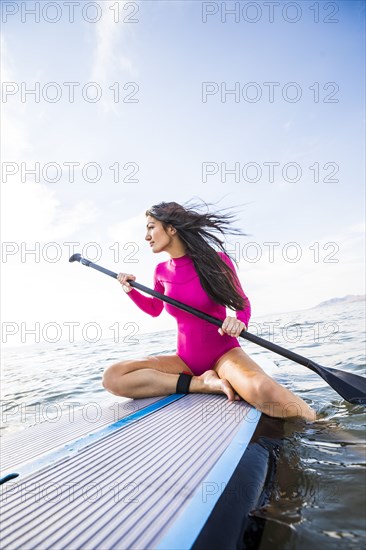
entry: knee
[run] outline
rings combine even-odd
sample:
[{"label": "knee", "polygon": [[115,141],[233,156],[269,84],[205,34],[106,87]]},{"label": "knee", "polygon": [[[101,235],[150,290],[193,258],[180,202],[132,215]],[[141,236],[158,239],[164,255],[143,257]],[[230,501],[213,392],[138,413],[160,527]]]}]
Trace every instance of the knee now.
[{"label": "knee", "polygon": [[255,395],[258,402],[271,402],[275,401],[276,397],[276,385],[273,380],[273,379],[266,375],[257,374],[252,377],[252,390]]},{"label": "knee", "polygon": [[103,374],[102,381],[102,387],[113,394],[117,384],[118,379],[124,374],[123,363],[118,363],[109,366],[105,370]]},{"label": "knee", "polygon": [[112,371],[114,365],[106,368],[103,374],[102,379],[102,385],[104,389],[109,390],[111,386],[112,378],[113,380]]},{"label": "knee", "polygon": [[263,403],[271,403],[276,400],[275,390],[273,382],[271,378],[264,374],[258,373],[253,373],[246,376],[245,385],[245,391],[250,401],[254,406],[261,407]]}]

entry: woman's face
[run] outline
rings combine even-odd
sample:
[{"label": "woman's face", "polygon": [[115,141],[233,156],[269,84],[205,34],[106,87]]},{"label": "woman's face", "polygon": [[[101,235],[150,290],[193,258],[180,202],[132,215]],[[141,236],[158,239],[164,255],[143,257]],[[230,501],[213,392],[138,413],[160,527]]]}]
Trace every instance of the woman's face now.
[{"label": "woman's face", "polygon": [[147,229],[145,240],[147,240],[154,253],[165,251],[172,243],[172,239],[173,235],[171,226],[165,230],[162,223],[158,220],[152,217],[153,216],[148,216],[146,225]]}]

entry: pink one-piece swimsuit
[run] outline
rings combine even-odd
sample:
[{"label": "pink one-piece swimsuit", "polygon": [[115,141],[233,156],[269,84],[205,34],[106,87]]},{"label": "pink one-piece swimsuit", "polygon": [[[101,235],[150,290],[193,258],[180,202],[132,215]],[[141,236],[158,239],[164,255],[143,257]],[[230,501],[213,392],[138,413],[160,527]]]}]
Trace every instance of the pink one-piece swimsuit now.
[{"label": "pink one-piece swimsuit", "polygon": [[[197,376],[212,368],[219,358],[232,348],[240,347],[238,339],[225,334],[221,336],[216,326],[193,315],[181,310],[154,297],[148,297],[133,289],[127,294],[138,306],[142,310],[154,317],[158,316],[165,306],[166,311],[176,319],[178,325],[177,346],[177,354],[191,370]],[[201,285],[200,280],[191,258],[186,255],[178,258],[171,259],[156,266],[154,274],[154,289],[159,292],[193,307],[215,317],[224,320],[226,316],[226,306],[219,305],[210,298]],[[236,317],[248,326],[251,313],[250,303],[241,286],[233,262],[225,253],[218,252],[222,259],[229,265],[236,275],[236,286],[245,303],[245,309],[236,312]]]}]

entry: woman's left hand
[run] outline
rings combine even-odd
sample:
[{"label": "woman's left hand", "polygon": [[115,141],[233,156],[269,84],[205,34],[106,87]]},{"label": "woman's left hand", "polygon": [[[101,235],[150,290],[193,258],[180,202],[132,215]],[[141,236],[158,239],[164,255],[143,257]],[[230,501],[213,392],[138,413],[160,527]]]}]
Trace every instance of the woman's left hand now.
[{"label": "woman's left hand", "polygon": [[246,331],[247,329],[246,325],[235,317],[231,316],[227,316],[223,322],[221,328],[217,329],[221,336],[225,333],[233,337],[239,337],[240,333],[244,330]]}]

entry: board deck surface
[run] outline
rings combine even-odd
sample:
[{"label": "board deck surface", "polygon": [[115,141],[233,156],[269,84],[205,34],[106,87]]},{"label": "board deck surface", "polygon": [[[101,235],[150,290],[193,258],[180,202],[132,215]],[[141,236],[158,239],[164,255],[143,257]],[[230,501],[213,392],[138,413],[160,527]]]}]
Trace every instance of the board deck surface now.
[{"label": "board deck surface", "polygon": [[[16,472],[19,476],[1,485],[2,529],[0,543],[2,548],[110,549],[114,548],[153,549],[193,548],[238,466],[260,421],[261,414],[244,401],[229,403],[225,396],[209,394],[175,395],[127,401],[109,400],[100,408],[101,414],[92,424],[82,411],[76,411],[72,421],[69,416],[56,422],[45,422],[8,437],[2,443],[2,477]],[[256,355],[256,361],[269,373],[274,367],[273,362]]]}]

